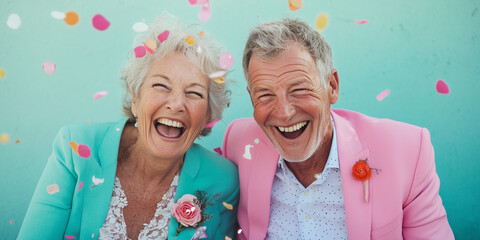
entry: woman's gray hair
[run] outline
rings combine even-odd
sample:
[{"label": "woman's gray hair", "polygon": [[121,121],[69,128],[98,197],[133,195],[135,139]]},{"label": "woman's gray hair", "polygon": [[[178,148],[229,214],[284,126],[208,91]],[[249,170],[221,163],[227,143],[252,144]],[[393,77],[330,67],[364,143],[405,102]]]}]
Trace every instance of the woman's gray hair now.
[{"label": "woman's gray hair", "polygon": [[250,60],[253,54],[260,57],[272,60],[278,57],[291,46],[296,43],[304,47],[310,54],[316,63],[321,79],[322,86],[326,88],[327,84],[327,80],[333,69],[332,51],[329,45],[319,32],[315,30],[306,23],[297,19],[283,19],[283,20],[262,24],[254,28],[251,32],[247,41],[243,54],[243,68],[246,80],[250,89],[250,81],[248,72]]},{"label": "woman's gray hair", "polygon": [[[208,98],[208,106],[211,113],[207,122],[221,119],[223,111],[230,101],[230,91],[227,86],[228,81],[226,78],[228,71],[221,69],[219,62],[221,51],[221,47],[214,42],[208,35],[203,34],[197,26],[182,27],[177,18],[167,13],[163,12],[160,16],[155,19],[154,23],[148,26],[148,31],[144,33],[137,35],[129,58],[126,64],[121,70],[121,74],[122,84],[125,89],[122,108],[124,115],[128,117],[130,122],[135,120],[131,108],[131,100],[139,96],[139,92],[148,71],[151,62],[155,60],[161,59],[175,52],[183,53],[190,61],[193,64],[199,68],[201,72],[208,76],[213,73],[224,71],[223,78],[226,82],[220,83],[215,82],[214,79],[209,77],[210,80]],[[152,55],[147,52],[145,56],[140,58],[136,58],[133,48],[143,45],[147,38],[150,38],[157,43],[157,48]],[[160,42],[157,36],[167,30],[169,31],[168,37],[165,41]],[[205,136],[210,132],[211,128],[206,128],[199,134]],[[186,38],[193,37],[193,44],[187,43]]]}]

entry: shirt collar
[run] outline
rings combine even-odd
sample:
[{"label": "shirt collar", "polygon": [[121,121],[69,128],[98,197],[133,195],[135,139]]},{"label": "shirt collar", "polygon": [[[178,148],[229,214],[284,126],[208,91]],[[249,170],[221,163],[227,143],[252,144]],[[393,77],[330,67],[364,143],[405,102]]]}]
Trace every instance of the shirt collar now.
[{"label": "shirt collar", "polygon": [[[337,169],[341,168],[339,167],[338,152],[337,143],[335,125],[332,116],[330,116],[332,124],[333,130],[333,134],[331,147],[327,161],[327,162],[325,166],[324,171],[329,168]],[[280,156],[278,162],[278,166],[277,171],[283,169],[287,169],[287,167],[285,161],[281,155]]]}]

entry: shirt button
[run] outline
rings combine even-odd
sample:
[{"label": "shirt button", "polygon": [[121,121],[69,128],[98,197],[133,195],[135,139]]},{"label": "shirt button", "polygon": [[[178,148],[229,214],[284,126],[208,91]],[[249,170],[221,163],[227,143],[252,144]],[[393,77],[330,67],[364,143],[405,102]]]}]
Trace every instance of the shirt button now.
[{"label": "shirt button", "polygon": [[310,195],[309,194],[309,191],[304,191],[303,195],[304,194],[306,196]]},{"label": "shirt button", "polygon": [[306,220],[310,220],[310,218],[311,218],[309,214],[306,214],[305,217]]}]

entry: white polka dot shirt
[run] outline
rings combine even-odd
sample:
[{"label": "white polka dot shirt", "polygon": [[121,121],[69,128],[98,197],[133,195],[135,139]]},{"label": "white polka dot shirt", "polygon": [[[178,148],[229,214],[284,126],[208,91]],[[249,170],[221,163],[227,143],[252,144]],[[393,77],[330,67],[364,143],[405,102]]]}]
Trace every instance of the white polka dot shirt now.
[{"label": "white polka dot shirt", "polygon": [[339,165],[335,126],[333,129],[333,135],[332,144],[328,159],[324,170],[312,184],[306,188],[299,182],[287,166],[282,157],[280,157],[272,188],[271,196],[269,225],[266,239],[347,239],[347,234],[345,210],[341,177]]}]

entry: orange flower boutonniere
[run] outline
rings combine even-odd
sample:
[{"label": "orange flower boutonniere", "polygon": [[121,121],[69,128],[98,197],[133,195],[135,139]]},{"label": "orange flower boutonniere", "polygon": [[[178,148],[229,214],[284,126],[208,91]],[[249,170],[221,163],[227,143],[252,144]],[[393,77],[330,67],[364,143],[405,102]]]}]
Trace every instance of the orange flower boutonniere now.
[{"label": "orange flower boutonniere", "polygon": [[372,170],[375,170],[377,173],[381,170],[377,169],[373,169],[369,167],[368,163],[368,159],[364,159],[366,160],[360,160],[355,163],[352,169],[354,178],[358,180],[363,181],[364,191],[364,197],[366,202],[368,202],[369,196],[369,178],[370,180]]}]

